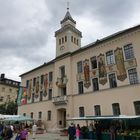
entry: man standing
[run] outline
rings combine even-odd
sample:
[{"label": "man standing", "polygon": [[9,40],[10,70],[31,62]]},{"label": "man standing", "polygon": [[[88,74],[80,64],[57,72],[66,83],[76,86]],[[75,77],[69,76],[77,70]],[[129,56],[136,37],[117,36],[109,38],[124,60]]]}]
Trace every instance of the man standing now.
[{"label": "man standing", "polygon": [[33,139],[35,139],[35,137],[37,129],[37,126],[34,122],[34,125],[32,127]]}]

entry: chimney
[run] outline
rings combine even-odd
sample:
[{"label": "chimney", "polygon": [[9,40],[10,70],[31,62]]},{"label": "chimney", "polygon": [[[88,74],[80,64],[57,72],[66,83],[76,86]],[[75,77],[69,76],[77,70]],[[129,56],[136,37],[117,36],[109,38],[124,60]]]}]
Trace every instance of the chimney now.
[{"label": "chimney", "polygon": [[1,75],[1,79],[4,79],[5,78],[5,74],[3,72]]}]

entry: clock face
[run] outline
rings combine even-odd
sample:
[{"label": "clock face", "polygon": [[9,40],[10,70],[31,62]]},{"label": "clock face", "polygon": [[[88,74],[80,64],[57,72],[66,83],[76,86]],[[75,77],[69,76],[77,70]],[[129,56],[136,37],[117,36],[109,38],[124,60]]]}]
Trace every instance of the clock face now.
[{"label": "clock face", "polygon": [[60,51],[62,51],[66,48],[63,46],[62,46],[60,47]]}]

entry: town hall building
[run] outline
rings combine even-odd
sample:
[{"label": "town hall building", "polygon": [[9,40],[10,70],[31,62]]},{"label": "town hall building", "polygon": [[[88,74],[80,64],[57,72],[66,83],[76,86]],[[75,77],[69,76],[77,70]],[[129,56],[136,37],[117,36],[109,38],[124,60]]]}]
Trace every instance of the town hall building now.
[{"label": "town hall building", "polygon": [[139,82],[140,72],[140,25],[121,31],[96,41],[85,46],[81,47],[82,32],[76,28],[76,21],[72,17],[68,9],[64,18],[61,22],[61,28],[55,32],[56,44],[56,57],[52,60],[43,64],[36,68],[21,75],[21,86],[25,88],[22,96],[21,94],[21,103],[18,107],[18,114],[29,116],[36,120],[41,120],[47,130],[53,130],[59,128],[65,128],[67,125],[66,121],[68,118],[88,116],[121,115],[140,115],[140,86]]}]

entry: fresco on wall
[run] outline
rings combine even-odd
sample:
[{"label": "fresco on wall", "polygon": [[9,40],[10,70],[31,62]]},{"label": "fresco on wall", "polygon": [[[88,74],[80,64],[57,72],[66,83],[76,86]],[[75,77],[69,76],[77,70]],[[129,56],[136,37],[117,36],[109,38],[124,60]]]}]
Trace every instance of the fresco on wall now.
[{"label": "fresco on wall", "polygon": [[99,83],[103,85],[107,83],[107,75],[105,63],[105,58],[104,54],[100,54],[97,58],[98,62],[99,74]]},{"label": "fresco on wall", "polygon": [[32,98],[31,97],[32,87],[32,79],[29,80],[29,85],[27,91],[28,95],[28,99]]},{"label": "fresco on wall", "polygon": [[124,63],[124,60],[122,48],[117,48],[114,52],[116,65],[117,71],[117,79],[121,81],[124,81],[127,77],[126,71]]},{"label": "fresco on wall", "polygon": [[35,86],[36,84],[35,89],[35,98],[38,98],[39,94],[39,78],[40,80],[39,75],[36,79],[36,83]]},{"label": "fresco on wall", "polygon": [[47,95],[48,83],[48,74],[45,74],[44,77],[44,91],[43,94],[45,98]]},{"label": "fresco on wall", "polygon": [[89,88],[90,84],[91,86],[90,79],[90,74],[89,61],[88,59],[85,59],[85,61],[83,61],[84,73],[84,86],[87,88]]}]

